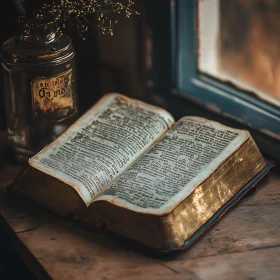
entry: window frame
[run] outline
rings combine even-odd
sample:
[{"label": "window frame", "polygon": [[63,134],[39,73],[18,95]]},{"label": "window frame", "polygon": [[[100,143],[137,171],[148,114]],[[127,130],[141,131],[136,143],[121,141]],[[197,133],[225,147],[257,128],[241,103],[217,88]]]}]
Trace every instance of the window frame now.
[{"label": "window frame", "polygon": [[198,71],[197,64],[197,51],[198,25],[197,0],[171,0],[171,16],[172,70],[172,89],[173,93],[189,99],[205,107],[209,110],[244,124],[249,128],[255,129],[261,133],[280,142],[280,108],[264,101],[260,99],[253,93],[240,90],[229,83],[224,82],[202,73]]}]

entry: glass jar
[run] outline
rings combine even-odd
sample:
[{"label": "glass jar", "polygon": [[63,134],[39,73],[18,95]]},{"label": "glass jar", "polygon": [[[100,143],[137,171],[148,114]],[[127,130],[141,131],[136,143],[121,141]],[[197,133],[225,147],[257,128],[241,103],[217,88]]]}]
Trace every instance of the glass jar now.
[{"label": "glass jar", "polygon": [[24,162],[47,144],[54,140],[58,136],[77,118],[76,84],[75,65],[75,53],[70,38],[65,35],[57,36],[55,32],[48,32],[41,35],[22,36],[11,38],[2,45],[1,54],[3,70],[4,86],[4,94],[9,142],[15,153],[16,159],[21,162]]}]

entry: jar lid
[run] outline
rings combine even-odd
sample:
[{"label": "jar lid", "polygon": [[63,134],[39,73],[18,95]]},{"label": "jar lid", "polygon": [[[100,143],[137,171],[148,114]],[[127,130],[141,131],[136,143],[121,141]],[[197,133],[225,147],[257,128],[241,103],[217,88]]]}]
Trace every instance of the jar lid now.
[{"label": "jar lid", "polygon": [[4,63],[9,64],[16,64],[18,67],[22,64],[26,65],[31,63],[36,65],[47,64],[60,63],[64,61],[68,60],[73,57],[74,53],[70,36],[64,35],[56,36],[55,32],[51,32],[39,37],[36,35],[16,37],[11,38],[5,42],[2,46],[1,51],[1,58]]}]

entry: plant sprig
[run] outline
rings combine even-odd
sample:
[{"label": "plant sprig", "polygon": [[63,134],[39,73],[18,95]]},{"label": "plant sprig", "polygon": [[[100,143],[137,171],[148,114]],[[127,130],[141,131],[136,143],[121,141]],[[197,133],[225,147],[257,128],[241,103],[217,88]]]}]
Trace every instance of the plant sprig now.
[{"label": "plant sprig", "polygon": [[84,38],[86,33],[92,31],[101,34],[108,34],[113,35],[113,29],[118,20],[110,20],[110,14],[115,13],[124,13],[127,18],[134,14],[139,14],[133,7],[135,2],[128,0],[126,4],[120,1],[110,0],[76,0],[72,1],[68,0],[54,0],[49,4],[44,4],[39,8],[34,10],[31,16],[24,21],[23,26],[23,35],[27,36],[39,32],[46,31],[51,25],[55,28],[55,32],[61,35],[68,24],[76,25],[78,33]]}]

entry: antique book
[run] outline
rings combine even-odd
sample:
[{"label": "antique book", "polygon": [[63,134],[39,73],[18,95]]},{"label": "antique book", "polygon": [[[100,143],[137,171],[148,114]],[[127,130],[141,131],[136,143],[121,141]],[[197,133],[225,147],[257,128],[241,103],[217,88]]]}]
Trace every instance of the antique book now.
[{"label": "antique book", "polygon": [[184,117],[175,123],[173,118],[166,110],[118,94],[112,93],[105,96],[65,132],[54,141],[29,160],[28,167],[21,171],[10,188],[11,191],[62,215],[70,215],[75,219],[87,224],[106,228],[118,234],[162,252],[185,248],[201,235],[210,226],[251,187],[255,185],[268,171],[271,166],[263,157],[248,131],[234,129],[200,117]]}]

